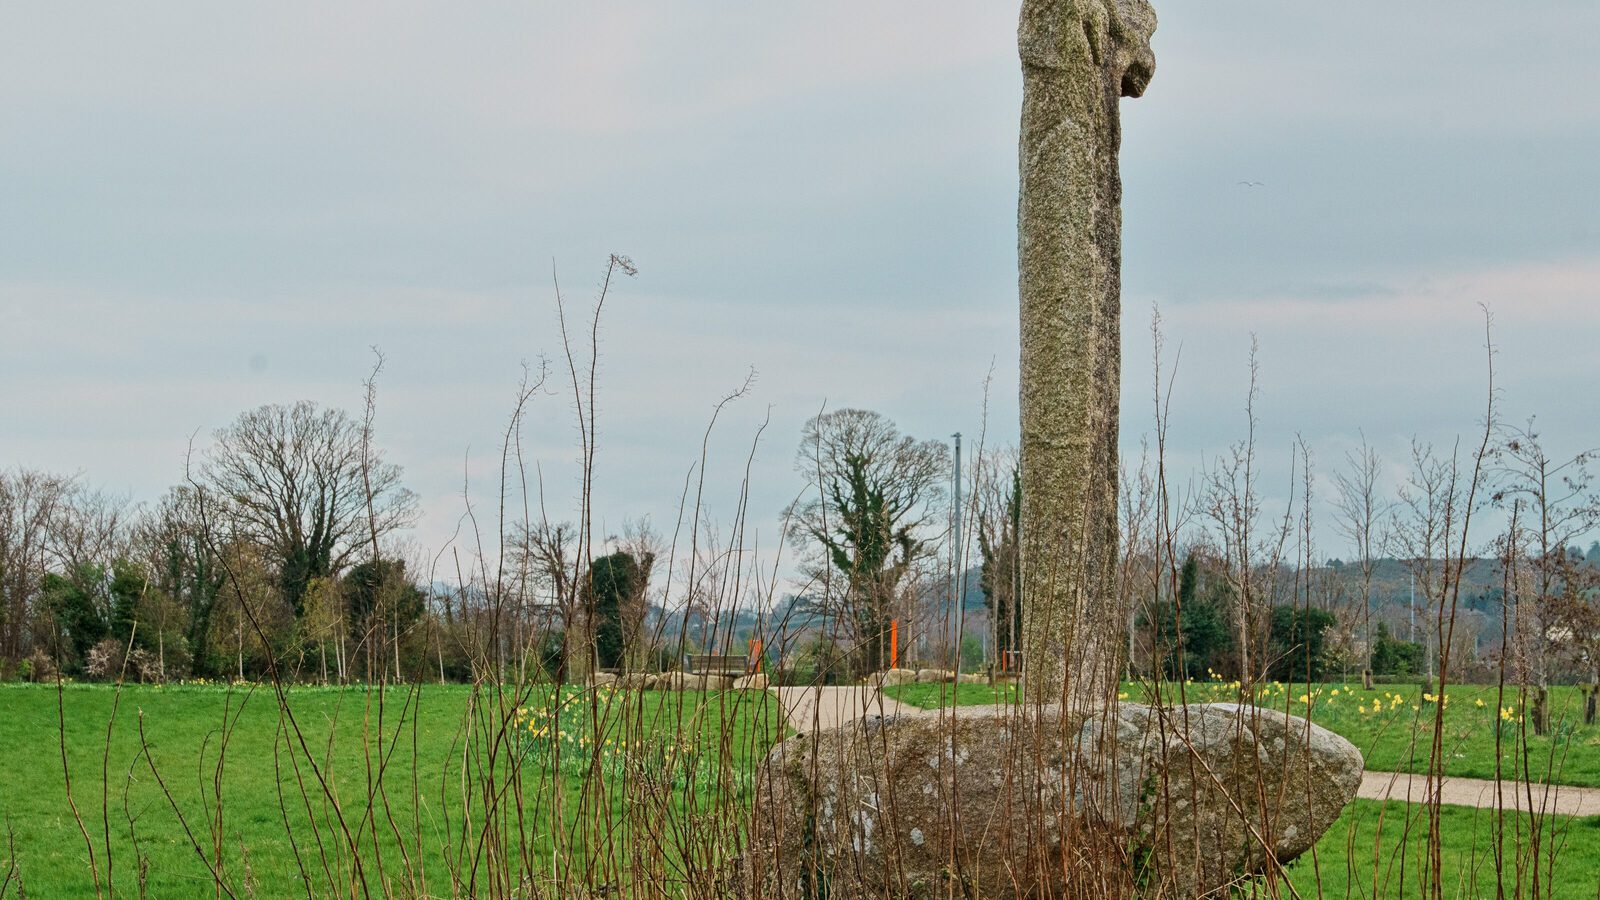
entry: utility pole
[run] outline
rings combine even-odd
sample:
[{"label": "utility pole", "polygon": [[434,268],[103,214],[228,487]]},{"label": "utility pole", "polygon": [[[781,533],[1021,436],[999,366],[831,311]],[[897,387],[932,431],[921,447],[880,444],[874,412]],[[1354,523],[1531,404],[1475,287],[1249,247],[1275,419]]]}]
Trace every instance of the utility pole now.
[{"label": "utility pole", "polygon": [[953,668],[959,677],[964,633],[964,606],[962,544],[962,490],[961,435],[958,431],[954,436],[954,482],[953,497],[954,503],[951,588],[956,620],[955,662]]},{"label": "utility pole", "polygon": [[1409,627],[1408,640],[1414,644],[1416,641],[1416,618],[1415,614],[1416,610],[1415,599],[1415,572],[1410,574],[1409,617]]}]

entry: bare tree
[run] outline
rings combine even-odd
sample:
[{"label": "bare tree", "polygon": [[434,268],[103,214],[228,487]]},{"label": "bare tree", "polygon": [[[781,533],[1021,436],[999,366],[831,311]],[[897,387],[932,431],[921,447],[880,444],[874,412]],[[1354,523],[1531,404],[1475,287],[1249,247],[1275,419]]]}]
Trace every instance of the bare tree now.
[{"label": "bare tree", "polygon": [[1545,449],[1532,420],[1522,427],[1502,426],[1492,460],[1491,476],[1495,484],[1494,502],[1501,505],[1521,503],[1523,527],[1514,532],[1512,552],[1526,563],[1520,567],[1525,589],[1509,600],[1519,611],[1516,631],[1518,667],[1525,684],[1548,685],[1552,639],[1560,619],[1581,627],[1585,617],[1575,604],[1583,602],[1582,592],[1576,589],[1577,574],[1568,550],[1600,524],[1600,491],[1596,490],[1590,464],[1597,451],[1589,449],[1566,458],[1552,457]]},{"label": "bare tree", "polygon": [[1575,662],[1590,684],[1600,684],[1600,598],[1600,571],[1590,564],[1567,557],[1561,579],[1562,592],[1546,602],[1546,618],[1552,626],[1551,635],[1559,639],[1557,643]]},{"label": "bare tree", "polygon": [[19,469],[0,473],[0,668],[7,668],[29,653],[28,626],[31,608],[49,561],[50,524],[57,519],[57,510],[72,489],[71,479],[27,469]]},{"label": "bare tree", "polygon": [[1363,437],[1360,447],[1346,454],[1344,468],[1334,474],[1334,524],[1338,532],[1354,551],[1360,580],[1358,593],[1362,603],[1363,639],[1369,655],[1372,647],[1372,589],[1379,552],[1387,540],[1384,528],[1388,521],[1389,502],[1381,496],[1379,485],[1382,469],[1381,458]]},{"label": "bare tree", "polygon": [[136,555],[145,562],[158,595],[161,635],[158,647],[163,673],[166,669],[166,635],[168,627],[181,628],[183,649],[189,664],[198,672],[206,674],[211,660],[210,623],[225,581],[224,566],[217,549],[221,538],[207,532],[200,513],[199,488],[181,486],[170,489],[152,508],[143,510],[132,530]]},{"label": "bare tree", "polygon": [[335,576],[358,550],[411,523],[416,510],[415,496],[400,484],[401,467],[383,462],[381,453],[368,449],[363,426],[338,409],[321,409],[307,400],[291,406],[266,405],[242,414],[230,426],[219,430],[205,465],[204,482],[223,502],[234,527],[267,552],[278,571],[281,592],[298,614],[312,578]]},{"label": "bare tree", "polygon": [[667,558],[668,548],[662,536],[654,528],[647,517],[625,521],[622,536],[613,539],[614,545],[637,563],[639,579],[625,602],[621,613],[625,666],[636,671],[644,668],[657,642],[645,627],[651,606],[665,606],[664,588],[655,586],[652,579],[657,563]]},{"label": "bare tree", "polygon": [[[523,601],[524,611],[530,621],[540,621],[523,643],[530,644],[560,633],[560,656],[553,676],[559,683],[571,675],[573,647],[582,643],[578,636],[585,628],[579,620],[581,612],[578,596],[577,530],[569,523],[541,520],[525,526],[515,526],[511,549],[511,563],[528,589]],[[526,672],[526,651],[523,664]]]},{"label": "bare tree", "polygon": [[1256,658],[1255,649],[1266,616],[1262,607],[1272,604],[1276,591],[1276,580],[1293,525],[1292,500],[1280,524],[1274,529],[1262,521],[1263,505],[1258,486],[1259,471],[1256,442],[1258,422],[1255,405],[1259,395],[1258,345],[1253,337],[1249,359],[1250,381],[1246,406],[1246,437],[1232,446],[1207,476],[1203,501],[1205,513],[1217,529],[1223,573],[1234,601],[1234,622],[1239,660],[1238,678],[1246,684],[1266,669],[1264,661]]},{"label": "bare tree", "polygon": [[129,499],[73,483],[54,503],[48,531],[47,551],[61,569],[68,572],[98,564],[103,566],[126,550],[130,504]]},{"label": "bare tree", "polygon": [[976,508],[976,532],[981,562],[980,584],[988,610],[996,657],[1002,670],[1015,669],[1015,658],[1008,655],[1020,650],[1021,626],[1020,586],[1021,572],[1018,527],[1020,523],[1021,485],[1015,448],[1007,448],[980,455],[974,462],[975,480],[973,501]]}]

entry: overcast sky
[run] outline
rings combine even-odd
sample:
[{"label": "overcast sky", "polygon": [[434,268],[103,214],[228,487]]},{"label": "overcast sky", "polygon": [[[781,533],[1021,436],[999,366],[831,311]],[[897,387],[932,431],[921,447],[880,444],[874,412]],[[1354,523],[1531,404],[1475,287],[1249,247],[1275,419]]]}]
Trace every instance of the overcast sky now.
[{"label": "overcast sky", "polygon": [[[709,447],[713,514],[727,522],[750,444],[770,411],[752,471],[751,520],[770,543],[780,510],[802,485],[792,466],[801,423],[823,406],[875,408],[916,436],[978,435],[991,365],[990,441],[1016,435],[1015,147],[1020,95],[1013,2],[967,2],[344,4],[0,3],[0,464],[81,473],[86,481],[149,502],[181,477],[185,447],[254,405],[308,399],[357,411],[374,344],[390,359],[380,385],[379,440],[424,502],[416,540],[438,547],[456,530],[464,474],[486,495],[523,363],[559,353],[552,272],[581,316],[612,252],[632,256],[640,274],[616,287],[605,312],[599,391],[598,514],[606,531],[643,514],[668,530],[714,403],[756,370],[755,389],[726,412]],[[1493,310],[1504,409],[1511,419],[1534,415],[1557,450],[1600,443],[1600,54],[1600,3],[1547,0],[1534,13],[1504,2],[1158,2],[1157,75],[1144,99],[1124,101],[1124,446],[1135,450],[1150,421],[1150,314],[1159,305],[1171,350],[1182,347],[1170,444],[1183,475],[1242,437],[1251,335],[1261,342],[1260,442],[1269,494],[1283,493],[1294,434],[1304,435],[1327,473],[1364,432],[1401,476],[1408,441],[1470,437],[1482,413],[1486,374],[1481,303]],[[535,399],[525,438],[542,461],[551,515],[576,508],[576,431],[566,393]]]}]

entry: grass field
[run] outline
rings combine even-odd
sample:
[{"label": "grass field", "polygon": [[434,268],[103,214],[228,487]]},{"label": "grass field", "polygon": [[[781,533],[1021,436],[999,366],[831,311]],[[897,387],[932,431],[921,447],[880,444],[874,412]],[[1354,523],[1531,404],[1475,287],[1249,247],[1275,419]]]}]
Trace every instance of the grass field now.
[{"label": "grass field", "polygon": [[[767,692],[609,694],[566,690],[559,713],[549,687],[522,697],[436,686],[380,693],[363,689],[294,688],[286,695],[302,736],[296,736],[270,688],[194,686],[139,687],[71,686],[0,685],[0,879],[13,856],[30,898],[95,896],[94,871],[126,897],[215,896],[209,866],[218,866],[241,896],[275,897],[339,891],[334,886],[363,882],[374,893],[462,894],[494,868],[532,871],[557,854],[548,826],[556,803],[565,804],[564,822],[581,822],[560,843],[568,855],[639,856],[640,841],[667,849],[654,860],[663,865],[674,852],[704,852],[677,839],[686,820],[739,819],[732,810],[748,799],[751,770],[783,728],[776,705]],[[65,721],[65,756],[87,840],[68,806],[59,722]],[[505,794],[514,781],[522,802]]]},{"label": "grass field", "polygon": [[[1494,812],[1460,807],[1442,807],[1440,824],[1443,897],[1545,897],[1578,900],[1600,896],[1600,818],[1544,817],[1537,846],[1532,840],[1527,817],[1508,813],[1497,827],[1504,832],[1499,841],[1504,876],[1497,878],[1494,862],[1498,833]],[[1316,851],[1288,865],[1287,875],[1301,897],[1423,898],[1429,896],[1423,885],[1428,825],[1424,808],[1397,801],[1387,802],[1356,800],[1317,845]]]},{"label": "grass field", "polygon": [[[459,686],[390,690],[295,688],[286,695],[305,743],[295,735],[270,688],[206,686],[129,687],[120,695],[106,686],[0,686],[0,883],[14,860],[31,898],[94,896],[94,872],[121,897],[215,897],[209,867],[217,865],[239,896],[323,895],[363,878],[382,881],[373,894],[463,895],[495,869],[538,866],[558,851],[670,867],[673,856],[717,854],[736,845],[755,763],[784,729],[766,692],[610,694],[545,688],[506,697]],[[1427,826],[1420,807],[1357,800],[1310,856],[1290,865],[1288,875],[1301,896],[1424,896],[1419,887]],[[1410,761],[1412,727],[1433,707],[1413,688],[1381,687],[1370,694],[1340,684],[1301,688],[1275,685],[1262,699],[1302,712],[1361,743],[1373,768]],[[1546,818],[1536,856],[1525,817],[1505,817],[1506,896],[1530,896],[1536,858],[1543,897],[1600,897],[1600,819]],[[1442,860],[1448,896],[1493,896],[1496,823],[1491,811],[1444,808]],[[1453,687],[1445,710],[1451,773],[1492,775],[1494,728],[1520,739],[1518,710],[1489,712],[1490,693]],[[1563,781],[1600,783],[1594,729],[1568,726],[1558,739],[1529,742],[1534,753],[1561,748]],[[493,802],[463,784],[516,785],[522,804],[502,797],[499,830],[482,828]],[[951,699],[951,686],[912,685],[891,689],[900,699],[928,707]],[[966,684],[956,696],[962,704],[1015,700],[1011,690]],[[83,830],[66,802],[60,722],[65,721],[65,752]],[[1228,699],[1227,685],[1186,684],[1190,700]],[[556,843],[548,826],[559,802],[563,821],[581,823]],[[611,875],[579,874],[580,881],[604,884]],[[1555,710],[1574,699],[1556,691]]]},{"label": "grass field", "polygon": [[[1527,703],[1511,688],[1502,696],[1496,687],[1452,685],[1445,690],[1443,745],[1447,775],[1494,779],[1498,759],[1503,778],[1525,778],[1581,786],[1600,787],[1600,726],[1581,725],[1583,697],[1577,687],[1550,688],[1551,730],[1547,736],[1533,735]],[[1307,685],[1263,684],[1257,702],[1303,716],[1347,738],[1364,752],[1368,769],[1377,771],[1426,772],[1436,705],[1417,685],[1378,685],[1369,693],[1356,684],[1339,682]],[[916,684],[888,688],[885,693],[924,709],[955,702],[966,705],[1016,702],[1013,686]],[[1188,702],[1231,702],[1237,699],[1237,688],[1222,682],[1194,682],[1181,686]],[[1126,683],[1121,692],[1125,699],[1147,702],[1158,694],[1154,687],[1141,683]],[[1165,703],[1177,702],[1179,684],[1161,684],[1159,695]]]}]

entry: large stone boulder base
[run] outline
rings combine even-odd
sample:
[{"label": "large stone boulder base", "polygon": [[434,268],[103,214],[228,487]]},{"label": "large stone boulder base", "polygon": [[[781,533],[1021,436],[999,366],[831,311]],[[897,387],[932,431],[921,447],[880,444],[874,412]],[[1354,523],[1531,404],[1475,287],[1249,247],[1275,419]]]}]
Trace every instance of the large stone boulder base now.
[{"label": "large stone boulder base", "polygon": [[1306,852],[1337,818],[1358,788],[1364,761],[1351,743],[1304,720],[1261,708],[1216,704],[1160,709],[1130,704],[1095,714],[988,708],[969,713],[867,719],[781,742],[762,765],[750,848],[737,881],[751,898],[936,897],[1006,898],[1114,896],[1121,893],[1166,897],[1226,896],[1227,885]]}]

